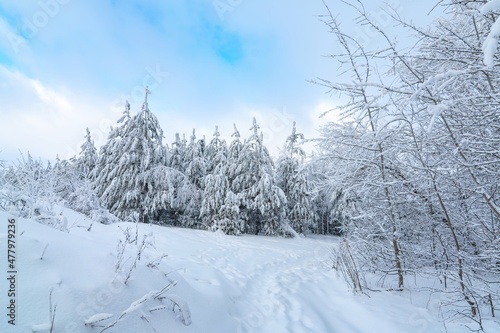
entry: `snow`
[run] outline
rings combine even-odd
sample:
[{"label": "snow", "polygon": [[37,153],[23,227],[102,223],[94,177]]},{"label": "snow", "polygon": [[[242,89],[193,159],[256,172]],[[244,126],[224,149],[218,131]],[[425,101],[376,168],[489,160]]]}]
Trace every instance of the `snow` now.
[{"label": "snow", "polygon": [[[145,249],[126,286],[123,282],[123,277],[115,268],[118,241],[124,239],[124,229],[136,227],[131,222],[108,225],[96,224],[88,232],[90,221],[82,215],[66,209],[63,213],[70,227],[66,233],[28,219],[17,218],[17,326],[8,325],[4,317],[0,323],[0,333],[46,331],[48,326],[38,324],[50,322],[49,293],[52,288],[52,306],[57,306],[54,323],[54,332],[101,332],[105,327],[114,324],[105,332],[231,332],[314,333],[329,332],[356,333],[381,332],[388,333],[445,332],[439,306],[440,298],[415,290],[409,290],[402,293],[384,290],[366,295],[352,293],[344,282],[331,268],[331,248],[338,242],[338,238],[314,236],[294,239],[245,235],[238,237],[204,231],[139,224],[139,239],[153,232],[155,245]],[[130,265],[137,253],[138,244],[130,243],[124,253],[124,263]],[[448,332],[464,333],[469,331],[463,322],[455,321],[445,324]],[[0,243],[5,245],[8,213],[0,212]],[[492,320],[485,320],[486,332],[500,332],[500,324]],[[6,263],[6,252],[0,250],[0,262]],[[6,292],[2,283],[0,292],[4,303]],[[41,261],[40,257],[46,245],[50,243]],[[157,258],[168,254],[158,265]],[[147,265],[155,260],[156,265]]]},{"label": "snow", "polygon": [[150,291],[149,293],[145,295],[140,299],[136,301],[134,301],[125,311],[124,310],[120,316],[121,317],[122,317],[127,314],[131,313],[141,308],[145,302],[153,297],[157,292],[155,291]]},{"label": "snow", "polygon": [[[170,300],[174,305],[178,307],[180,311],[180,315],[182,319],[182,322],[187,326],[191,325],[192,321],[191,320],[191,315],[188,304],[182,298],[177,295],[173,294],[167,294],[163,296],[163,297]],[[156,307],[155,311],[159,309],[157,308]]]},{"label": "snow", "polygon": [[96,324],[97,323],[101,321],[109,319],[114,316],[113,314],[105,313],[101,313],[94,315],[89,318],[86,321],[85,319],[85,324],[90,325]]},{"label": "snow", "polygon": [[[500,38],[500,18],[497,18],[490,29],[490,31],[483,44],[484,62],[488,68],[492,69],[494,65],[494,56],[497,50],[499,38]],[[493,0],[486,3],[480,10],[481,14],[485,15],[492,11],[500,10],[500,0]]]},{"label": "snow", "polygon": [[51,327],[50,324],[40,324],[38,325],[33,325],[32,328],[32,332],[49,332]]},{"label": "snow", "polygon": [[500,10],[500,0],[491,0],[482,6],[481,11],[480,9],[481,14],[485,15],[492,11],[499,10]]}]

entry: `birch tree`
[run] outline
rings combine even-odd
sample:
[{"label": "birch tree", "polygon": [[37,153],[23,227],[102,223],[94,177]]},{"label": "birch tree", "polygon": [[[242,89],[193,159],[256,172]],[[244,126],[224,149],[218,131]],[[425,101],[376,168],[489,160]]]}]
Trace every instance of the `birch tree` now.
[{"label": "birch tree", "polygon": [[[361,22],[377,32],[386,45],[380,50],[367,51],[339,29],[339,25],[329,13],[325,21],[346,51],[340,58],[341,64],[348,66],[356,79],[352,84],[335,83],[323,79],[319,83],[348,97],[350,101],[343,106],[344,120],[342,124],[331,124],[323,128],[321,147],[325,153],[319,158],[332,163],[331,184],[361,198],[360,205],[350,211],[352,217],[344,227],[347,234],[356,240],[359,259],[384,271],[380,262],[388,262],[384,255],[372,255],[374,249],[367,246],[362,237],[371,225],[387,230],[382,223],[364,224],[381,205],[372,189],[381,189],[388,213],[398,246],[393,246],[395,257],[399,256],[403,271],[421,272],[433,268],[447,289],[451,284],[461,299],[468,304],[471,316],[481,325],[478,302],[485,290],[494,292],[483,276],[489,271],[498,269],[485,255],[497,262],[498,242],[493,234],[499,225],[498,202],[499,138],[498,98],[496,88],[499,75],[494,65],[498,57],[491,47],[491,33],[496,31],[495,16],[484,15],[484,11],[497,10],[478,1],[451,1],[449,5],[453,15],[439,20],[427,29],[415,27],[394,14],[393,20],[417,35],[418,39],[411,54],[398,50],[397,46],[366,12],[359,2],[351,6],[358,11]],[[391,69],[381,75],[372,69],[383,67]],[[389,59],[386,63],[380,64],[380,59]]]}]

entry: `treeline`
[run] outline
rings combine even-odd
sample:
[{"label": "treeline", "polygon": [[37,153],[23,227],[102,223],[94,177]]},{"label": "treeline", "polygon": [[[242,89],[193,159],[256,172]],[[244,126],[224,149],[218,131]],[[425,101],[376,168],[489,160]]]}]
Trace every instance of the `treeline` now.
[{"label": "treeline", "polygon": [[22,213],[34,217],[41,213],[40,201],[46,207],[59,200],[65,205],[85,214],[102,223],[110,223],[116,220],[113,216],[126,221],[167,224],[174,226],[222,231],[227,234],[236,235],[243,233],[273,235],[294,236],[298,233],[339,233],[340,222],[325,210],[325,195],[315,184],[311,170],[306,163],[306,156],[300,145],[304,138],[302,134],[296,132],[295,123],[278,159],[274,162],[263,142],[263,136],[254,118],[248,138],[242,139],[235,125],[229,144],[222,139],[216,126],[212,139],[197,138],[194,130],[189,139],[176,133],[174,142],[170,145],[163,144],[163,132],[154,114],[150,111],[147,96],[139,113],[133,115],[127,102],[122,116],[111,130],[107,141],[98,151],[95,147],[89,132],[78,156],[68,160],[57,160],[54,166],[45,167],[30,156],[7,168],[4,174],[4,182],[11,194],[3,197],[3,206],[17,207]]}]

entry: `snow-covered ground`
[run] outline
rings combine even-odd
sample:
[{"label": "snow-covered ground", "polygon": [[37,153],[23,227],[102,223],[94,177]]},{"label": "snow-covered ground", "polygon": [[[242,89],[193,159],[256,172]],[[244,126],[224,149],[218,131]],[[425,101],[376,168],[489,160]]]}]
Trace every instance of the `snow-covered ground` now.
[{"label": "snow-covered ground", "polygon": [[[99,332],[114,323],[106,332],[273,332],[405,333],[424,332],[470,332],[468,328],[459,322],[448,323],[445,327],[441,321],[438,306],[423,294],[406,292],[402,295],[395,292],[371,292],[370,296],[353,294],[330,267],[330,250],[338,240],[331,237],[313,237],[297,239],[287,239],[258,236],[233,237],[219,233],[139,224],[138,245],[142,244],[143,235],[154,234],[146,238],[146,245],[151,242],[142,253],[134,269],[130,270],[137,256],[137,243],[127,243],[121,262],[119,240],[125,241],[124,230],[128,229],[131,240],[136,238],[136,225],[128,223],[109,225],[94,224],[89,232],[90,221],[75,212],[63,210],[68,222],[68,232],[60,231],[32,220],[17,219],[16,242],[16,326],[8,325],[8,285],[1,283],[2,316],[0,332],[50,332],[53,317],[53,332]],[[0,211],[0,259],[5,282],[7,275],[7,222],[12,216]],[[493,321],[486,321],[486,332],[500,332],[500,325]],[[127,284],[122,283],[131,270]]]}]

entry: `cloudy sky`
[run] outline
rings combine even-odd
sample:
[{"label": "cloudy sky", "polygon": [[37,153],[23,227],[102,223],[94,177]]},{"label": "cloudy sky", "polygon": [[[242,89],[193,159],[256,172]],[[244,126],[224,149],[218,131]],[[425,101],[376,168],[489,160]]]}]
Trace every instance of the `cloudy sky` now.
[{"label": "cloudy sky", "polygon": [[[232,123],[236,123],[243,137],[247,135],[253,116],[257,118],[271,152],[277,152],[295,120],[299,130],[313,137],[318,126],[326,120],[317,119],[321,113],[335,106],[335,98],[325,93],[325,89],[307,82],[318,77],[335,80],[337,65],[325,56],[336,51],[334,40],[317,16],[327,12],[321,0],[89,0],[56,0],[20,1],[0,0],[0,151],[0,159],[16,159],[21,151],[44,159],[67,158],[78,153],[87,126],[90,130],[98,147],[104,142],[110,126],[115,125],[124,107],[125,100],[129,100],[135,113],[139,110],[143,97],[145,84],[150,86],[149,106],[159,119],[165,134],[165,143],[172,142],[176,132],[189,134],[196,127],[197,135],[211,137],[216,124],[227,139],[232,131]],[[387,2],[401,15],[419,23],[429,19],[427,13],[437,1],[392,0]],[[337,0],[325,0],[348,32],[367,43],[377,43],[370,32],[352,24],[353,11]],[[383,10],[389,7],[385,2],[370,0],[367,9],[385,30],[397,30],[388,22]]]}]

